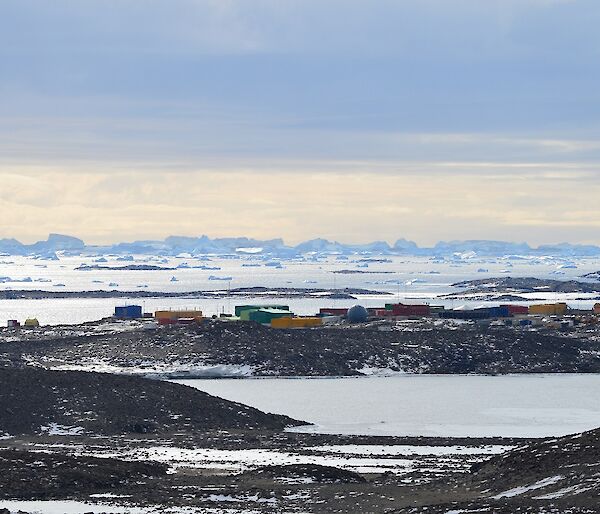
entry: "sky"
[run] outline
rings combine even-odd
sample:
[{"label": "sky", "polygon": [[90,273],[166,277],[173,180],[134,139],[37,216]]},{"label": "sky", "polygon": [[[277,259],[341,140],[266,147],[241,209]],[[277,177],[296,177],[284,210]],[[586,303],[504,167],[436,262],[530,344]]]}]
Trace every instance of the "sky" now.
[{"label": "sky", "polygon": [[537,244],[563,241],[600,244],[600,4],[594,0],[191,0],[1,0],[0,15],[0,236],[31,242],[54,232],[70,234],[96,244],[179,235],[282,237],[290,244],[318,236],[352,243],[405,238],[427,245],[450,239],[497,239]]}]

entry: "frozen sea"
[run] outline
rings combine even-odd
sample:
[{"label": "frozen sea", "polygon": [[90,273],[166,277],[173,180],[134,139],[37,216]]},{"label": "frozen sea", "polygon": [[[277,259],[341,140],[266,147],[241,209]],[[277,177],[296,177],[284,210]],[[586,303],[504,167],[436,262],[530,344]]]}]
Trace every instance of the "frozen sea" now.
[{"label": "frozen sea", "polygon": [[256,379],[180,380],[176,381],[217,396],[250,405],[264,411],[288,415],[294,418],[311,422],[314,426],[299,427],[297,431],[337,434],[412,436],[469,437],[545,437],[566,435],[600,427],[600,374],[538,374],[491,376],[469,375],[412,375],[408,374],[386,377],[321,378],[268,378]]},{"label": "frozen sea", "polygon": [[[98,262],[99,256],[60,256],[59,260],[45,260],[28,257],[0,256],[0,289],[35,289],[53,291],[117,290],[124,291],[202,291],[254,286],[308,288],[362,288],[391,294],[362,296],[355,300],[323,300],[318,297],[283,300],[299,315],[313,314],[321,307],[349,307],[357,302],[367,306],[380,306],[391,300],[435,303],[451,308],[486,305],[481,301],[449,300],[438,297],[454,290],[450,285],[463,280],[510,275],[560,279],[579,279],[585,273],[600,270],[600,259],[582,259],[571,261],[548,257],[516,258],[459,258],[441,261],[425,257],[410,257],[386,256],[381,262],[365,261],[365,257],[357,256],[343,257],[335,256],[274,261],[255,256],[212,257],[194,258],[186,256],[164,258],[160,257],[135,256],[123,260],[123,256],[106,256],[106,261]],[[113,314],[114,306],[134,302],[143,305],[146,311],[168,308],[200,308],[208,315],[232,311],[235,304],[260,301],[251,297],[234,299],[224,296],[215,299],[189,298],[160,298],[130,299],[125,298],[26,300],[0,300],[0,324],[4,325],[8,319],[37,317],[42,324],[69,324],[95,320]],[[578,308],[591,308],[594,295],[526,294],[532,300],[564,300]],[[146,264],[176,269],[151,271],[75,270],[81,265],[122,266],[132,264]],[[345,274],[334,273],[341,270],[352,270],[360,273]]]}]

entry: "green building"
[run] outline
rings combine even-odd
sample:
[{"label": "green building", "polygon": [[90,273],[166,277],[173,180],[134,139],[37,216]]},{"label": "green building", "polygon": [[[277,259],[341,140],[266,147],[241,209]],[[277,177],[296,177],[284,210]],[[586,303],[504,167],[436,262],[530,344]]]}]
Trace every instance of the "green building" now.
[{"label": "green building", "polygon": [[243,313],[248,312],[249,321],[257,322],[263,324],[270,324],[272,319],[284,317],[292,317],[292,313],[288,310],[268,308],[264,308],[262,309],[246,311],[242,311]]},{"label": "green building", "polygon": [[242,315],[243,312],[246,311],[264,309],[274,309],[286,311],[290,311],[289,306],[283,305],[239,305],[235,307],[235,316],[240,317],[240,319],[245,319]]}]

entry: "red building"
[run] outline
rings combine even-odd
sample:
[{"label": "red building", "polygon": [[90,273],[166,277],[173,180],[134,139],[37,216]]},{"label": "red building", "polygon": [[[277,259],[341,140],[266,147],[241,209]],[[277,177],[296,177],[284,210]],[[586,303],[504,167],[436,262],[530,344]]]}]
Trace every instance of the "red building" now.
[{"label": "red building", "polygon": [[400,303],[396,304],[391,304],[391,315],[396,316],[415,316],[419,317],[428,316],[431,314],[431,309],[429,305],[425,304],[405,304]]},{"label": "red building", "polygon": [[348,309],[346,308],[320,308],[319,313],[320,316],[340,316],[344,317],[347,315]]},{"label": "red building", "polygon": [[528,313],[528,306],[518,305],[501,305],[501,307],[504,307],[508,309],[508,312],[510,316],[521,315],[527,315]]}]

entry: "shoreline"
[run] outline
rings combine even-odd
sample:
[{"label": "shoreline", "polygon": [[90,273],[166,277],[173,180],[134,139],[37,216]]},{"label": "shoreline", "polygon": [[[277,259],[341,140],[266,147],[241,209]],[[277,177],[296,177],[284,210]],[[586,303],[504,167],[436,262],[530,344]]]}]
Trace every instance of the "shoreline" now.
[{"label": "shoreline", "polygon": [[301,288],[267,287],[258,286],[256,287],[249,287],[225,289],[186,291],[148,291],[138,290],[122,291],[113,289],[109,290],[54,291],[34,289],[6,289],[0,290],[0,300],[31,299],[92,298],[166,298],[217,299],[254,297],[277,298],[304,298],[327,299],[356,299],[357,295],[391,296],[393,293],[382,291],[358,288],[341,288],[337,289],[325,288]]}]

